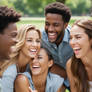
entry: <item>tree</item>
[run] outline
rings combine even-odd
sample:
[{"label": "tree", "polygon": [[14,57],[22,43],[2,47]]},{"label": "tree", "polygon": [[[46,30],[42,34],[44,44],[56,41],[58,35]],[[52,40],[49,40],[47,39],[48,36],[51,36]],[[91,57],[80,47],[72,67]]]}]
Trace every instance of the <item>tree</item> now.
[{"label": "tree", "polygon": [[65,0],[55,0],[58,2],[65,3],[67,1]]},{"label": "tree", "polygon": [[91,4],[90,15],[91,17],[92,15],[92,0],[90,0]]}]

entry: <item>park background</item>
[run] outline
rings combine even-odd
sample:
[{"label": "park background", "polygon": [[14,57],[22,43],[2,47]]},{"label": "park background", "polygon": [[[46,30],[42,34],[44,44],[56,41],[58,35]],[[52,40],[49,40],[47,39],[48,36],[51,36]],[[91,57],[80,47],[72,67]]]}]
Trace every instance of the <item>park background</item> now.
[{"label": "park background", "polygon": [[22,14],[22,16],[21,21],[17,23],[18,28],[19,27],[23,24],[31,24],[36,25],[39,29],[40,27],[40,29],[44,27],[44,20],[45,22],[44,13],[44,7],[48,4],[52,2],[58,1],[63,3],[69,7],[71,9],[72,15],[71,19],[69,23],[71,25],[73,24],[75,20],[82,18],[87,18],[92,19],[92,0],[0,0],[0,5],[6,5],[6,6],[14,8],[15,10]]},{"label": "park background", "polygon": [[[13,8],[18,12],[22,14],[22,18],[21,19],[17,24],[18,28],[23,24],[32,24],[36,26],[40,29],[44,28],[45,19],[44,14],[44,7],[48,4],[52,2],[56,2],[56,1],[64,3],[66,5],[71,9],[72,15],[71,19],[69,23],[71,25],[73,24],[75,20],[83,18],[92,19],[92,0],[0,0],[0,6],[3,5],[5,5],[9,7]],[[66,92],[69,92],[67,89]]]}]

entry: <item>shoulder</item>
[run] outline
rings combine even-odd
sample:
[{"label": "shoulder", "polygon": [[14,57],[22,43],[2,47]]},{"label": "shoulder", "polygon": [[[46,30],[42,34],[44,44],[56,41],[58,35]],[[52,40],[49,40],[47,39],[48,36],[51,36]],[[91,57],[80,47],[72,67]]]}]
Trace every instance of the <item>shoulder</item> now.
[{"label": "shoulder", "polygon": [[29,85],[29,80],[28,79],[25,75],[21,73],[22,74],[19,74],[17,75],[14,83],[15,84],[14,87],[15,85],[15,90],[19,92],[28,92],[29,88],[28,90],[30,83]]},{"label": "shoulder", "polygon": [[54,83],[52,84],[57,83],[54,85],[58,84],[57,85],[59,84],[62,85],[64,81],[64,78],[63,78],[56,74],[54,74],[50,72],[49,74],[50,80]]},{"label": "shoulder", "polygon": [[16,77],[15,83],[19,84],[24,83],[26,83],[24,84],[28,83],[28,79],[27,76],[21,73],[22,74],[18,74]]},{"label": "shoulder", "polygon": [[54,74],[49,72],[49,81],[47,78],[47,86],[50,86],[48,87],[52,89],[50,90],[54,90],[51,92],[57,92],[57,91],[63,84],[64,80],[65,79],[59,76],[60,75]]},{"label": "shoulder", "polygon": [[68,78],[70,82],[70,84],[74,82],[75,76],[74,78],[73,74],[71,70],[71,66],[72,62],[71,58],[67,61],[66,66],[66,70]]},{"label": "shoulder", "polygon": [[4,70],[3,76],[7,75],[11,75],[14,76],[12,75],[17,74],[17,69],[15,64],[10,65],[5,71]]},{"label": "shoulder", "polygon": [[71,72],[71,65],[72,61],[71,58],[67,61],[66,66],[67,75],[68,73],[70,76]]},{"label": "shoulder", "polygon": [[70,69],[72,61],[71,58],[67,61],[66,66],[67,67],[65,68]]}]

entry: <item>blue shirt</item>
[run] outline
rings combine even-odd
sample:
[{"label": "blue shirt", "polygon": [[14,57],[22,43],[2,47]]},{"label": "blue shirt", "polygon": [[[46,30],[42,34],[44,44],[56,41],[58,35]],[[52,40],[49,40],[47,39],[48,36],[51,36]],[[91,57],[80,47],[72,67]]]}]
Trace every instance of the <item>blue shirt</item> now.
[{"label": "blue shirt", "polygon": [[15,64],[14,64],[10,66],[5,70],[5,72],[3,74],[1,82],[2,84],[2,92],[13,92],[14,86],[14,81],[17,75],[17,69]]},{"label": "blue shirt", "polygon": [[[57,75],[49,72],[47,76],[46,85],[46,87],[45,92],[57,92],[58,89],[62,86],[64,79]],[[30,87],[34,90],[35,90],[33,82],[31,77],[29,73],[27,72],[23,73],[28,77],[30,83]]]},{"label": "blue shirt", "polygon": [[63,67],[64,69],[66,67],[66,63],[71,56],[73,55],[73,51],[69,44],[70,32],[70,26],[68,26],[65,30],[64,36],[62,41],[57,48],[57,45],[54,43],[49,42],[48,37],[45,31],[46,30],[42,30],[42,46],[48,49],[51,53],[53,57],[54,61],[54,63],[55,63]]},{"label": "blue shirt", "polygon": [[[70,26],[68,26],[65,30],[64,36],[62,42],[60,43],[58,47],[56,47],[58,46],[54,43],[49,42],[48,37],[45,31],[46,30],[42,30],[42,46],[48,49],[52,55],[54,60],[54,63],[57,64],[65,69],[66,69],[66,63],[71,56],[73,55],[73,51],[69,44],[70,34]],[[68,88],[69,86],[69,82],[67,78],[64,82],[64,83]]]}]

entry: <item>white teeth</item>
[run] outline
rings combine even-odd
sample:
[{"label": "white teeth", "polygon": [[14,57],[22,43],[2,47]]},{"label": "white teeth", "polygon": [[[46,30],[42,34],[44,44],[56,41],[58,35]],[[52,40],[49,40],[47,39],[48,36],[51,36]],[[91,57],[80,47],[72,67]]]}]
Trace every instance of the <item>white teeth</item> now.
[{"label": "white teeth", "polygon": [[57,33],[49,33],[50,36],[53,36]]},{"label": "white teeth", "polygon": [[33,68],[38,68],[40,66],[33,66]]},{"label": "white teeth", "polygon": [[80,50],[80,48],[74,48],[74,50]]},{"label": "white teeth", "polygon": [[31,49],[32,52],[36,52],[36,49]]}]

